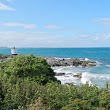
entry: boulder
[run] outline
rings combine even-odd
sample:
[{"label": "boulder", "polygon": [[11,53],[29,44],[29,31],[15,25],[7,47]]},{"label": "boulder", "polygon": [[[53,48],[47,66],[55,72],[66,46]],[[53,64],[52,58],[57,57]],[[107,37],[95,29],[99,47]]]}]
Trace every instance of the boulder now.
[{"label": "boulder", "polygon": [[64,73],[56,73],[55,72],[56,76],[61,76],[66,74]]},{"label": "boulder", "polygon": [[76,73],[78,74],[74,74],[73,77],[82,78],[82,73]]}]

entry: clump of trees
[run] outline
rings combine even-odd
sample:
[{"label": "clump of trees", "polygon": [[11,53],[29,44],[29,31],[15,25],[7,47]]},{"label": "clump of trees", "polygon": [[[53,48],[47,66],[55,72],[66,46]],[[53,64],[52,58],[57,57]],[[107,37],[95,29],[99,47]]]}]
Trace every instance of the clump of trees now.
[{"label": "clump of trees", "polygon": [[48,82],[53,81],[57,81],[56,77],[55,79],[55,74],[51,68],[50,65],[48,65],[45,59],[41,57],[39,57],[32,55],[27,56],[21,55],[19,55],[13,58],[13,59],[6,62],[0,64],[0,68],[2,73],[9,76],[13,76],[19,78],[23,78],[21,79],[27,78],[29,80],[33,80],[37,82],[42,84],[46,84]]},{"label": "clump of trees", "polygon": [[55,74],[51,68],[47,63],[44,58],[39,57],[31,55],[29,56],[19,55],[8,61],[0,63],[0,110],[110,110],[110,91],[108,83],[105,88],[99,88],[96,86],[90,86],[87,84],[79,86],[71,85],[63,85],[55,78]]}]

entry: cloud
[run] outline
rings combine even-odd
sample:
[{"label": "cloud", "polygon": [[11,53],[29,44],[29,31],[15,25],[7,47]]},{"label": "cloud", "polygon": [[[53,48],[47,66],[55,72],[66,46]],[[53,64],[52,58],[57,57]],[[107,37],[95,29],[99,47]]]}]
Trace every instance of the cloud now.
[{"label": "cloud", "polygon": [[110,22],[110,18],[98,18],[100,19],[95,19],[95,21],[104,22]]},{"label": "cloud", "polygon": [[69,30],[79,30],[81,28],[73,27],[67,27],[55,25],[48,25],[44,26],[46,29],[53,30],[58,30],[62,31]]},{"label": "cloud", "polygon": [[0,34],[0,46],[4,46],[13,47],[13,46],[20,47],[53,47],[57,45],[57,44],[60,40],[57,42],[55,41],[59,38],[55,36],[54,37],[49,35],[48,33],[44,32],[25,32],[9,31],[1,31]]},{"label": "cloud", "polygon": [[62,29],[62,27],[55,25],[47,25],[44,27],[48,29],[57,30]]},{"label": "cloud", "polygon": [[81,35],[76,37],[76,39],[79,39],[81,41],[86,41],[95,42],[96,41],[98,45],[98,41],[99,43],[101,41],[102,43],[102,41],[107,42],[110,40],[110,34],[105,34],[107,33],[103,34],[99,34],[91,35],[87,34]]},{"label": "cloud", "polygon": [[94,36],[96,37],[92,40],[99,41],[109,41],[110,39],[110,34],[98,34]]},{"label": "cloud", "polygon": [[2,3],[0,3],[0,11],[6,10],[9,11],[15,11],[15,9],[9,6]]},{"label": "cloud", "polygon": [[20,47],[105,47],[109,46],[110,48],[110,42],[109,44],[110,38],[110,34],[104,34],[100,35],[102,34],[92,35],[85,35],[87,34],[83,35],[72,36],[58,35],[58,34],[56,35],[45,32],[29,32],[13,31],[0,31],[0,46],[4,46],[13,47],[13,46]]},{"label": "cloud", "polygon": [[107,27],[110,27],[110,18],[98,18],[100,19],[96,19],[93,21],[98,22]]},{"label": "cloud", "polygon": [[12,22],[8,22],[6,23],[0,23],[0,26],[13,27],[21,27],[25,28],[30,29],[36,28],[36,25],[34,24],[28,24],[22,23]]}]

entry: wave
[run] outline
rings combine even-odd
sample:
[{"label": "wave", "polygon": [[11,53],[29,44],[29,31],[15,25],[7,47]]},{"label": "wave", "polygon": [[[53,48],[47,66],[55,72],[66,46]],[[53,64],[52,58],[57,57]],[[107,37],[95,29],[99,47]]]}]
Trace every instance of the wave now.
[{"label": "wave", "polygon": [[88,83],[90,86],[92,84],[90,80],[92,79],[90,78],[92,78],[90,74],[87,73],[89,72],[84,72],[83,71],[81,80],[82,84],[84,84]]},{"label": "wave", "polygon": [[[65,73],[65,75],[60,76],[56,76],[58,80],[60,80],[62,84],[68,83],[72,83],[78,85],[84,84],[88,83],[89,85],[93,85],[95,84],[100,87],[104,87],[104,84],[106,84],[106,82],[110,83],[110,72],[107,71],[107,73],[103,72],[103,67],[102,69],[103,64],[102,66],[97,68],[98,67],[89,68],[75,67],[71,66],[70,68],[70,66],[66,67],[67,66],[59,67],[53,67],[51,68],[55,71],[53,72],[60,73]],[[76,75],[79,73],[81,74],[81,78],[75,77],[73,76]],[[109,67],[110,67],[110,65],[105,65]],[[102,71],[100,70],[101,68],[102,70]]]},{"label": "wave", "polygon": [[86,58],[85,57],[85,61],[90,61],[90,59]]},{"label": "wave", "polygon": [[70,74],[66,74],[68,75],[60,76],[54,76],[59,80],[60,80],[62,84],[66,84],[69,83],[67,84],[71,83],[75,85],[79,85],[81,83],[79,79],[72,76],[74,75]]},{"label": "wave", "polygon": [[87,72],[83,72],[82,75],[82,76],[81,80],[82,84],[86,84],[88,82],[90,84],[92,84],[92,82],[101,81],[107,82],[110,81],[110,74],[95,74]]},{"label": "wave", "polygon": [[105,65],[108,67],[110,67],[110,65]]},{"label": "wave", "polygon": [[63,73],[68,74],[69,73],[73,73],[73,69],[76,67],[72,66],[62,66],[60,67],[53,67],[51,68],[55,71],[53,72],[59,73]]},{"label": "wave", "polygon": [[[100,82],[104,84],[107,82],[110,82],[110,74],[95,74],[87,72],[83,72],[82,75],[82,77],[81,78],[75,77],[74,78],[74,74],[79,74],[77,73],[70,73],[72,74],[68,73],[69,74],[66,73],[65,75],[61,76],[56,76],[57,79],[61,81],[62,84],[71,83],[78,85],[83,84],[89,83],[87,84],[91,85],[95,85],[93,84],[99,85],[100,83]],[[100,86],[102,86],[101,84]]]},{"label": "wave", "polygon": [[102,62],[96,61],[97,65],[99,65],[104,64]]}]

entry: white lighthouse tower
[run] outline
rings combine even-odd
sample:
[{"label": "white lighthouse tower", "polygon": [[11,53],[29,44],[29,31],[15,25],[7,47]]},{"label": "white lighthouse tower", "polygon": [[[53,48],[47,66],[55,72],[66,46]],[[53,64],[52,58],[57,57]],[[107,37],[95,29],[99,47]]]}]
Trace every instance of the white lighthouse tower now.
[{"label": "white lighthouse tower", "polygon": [[17,53],[15,47],[12,49],[11,50],[11,54],[13,55],[17,55]]}]

